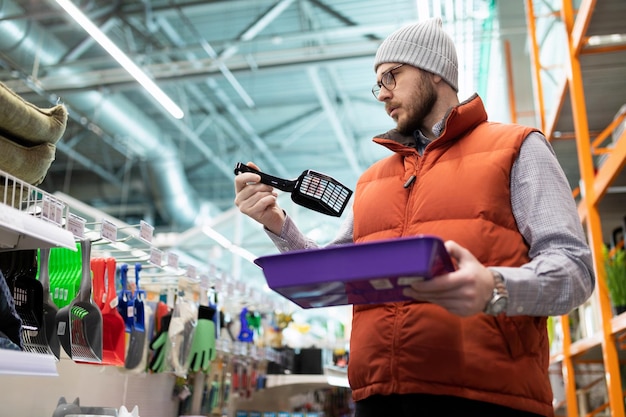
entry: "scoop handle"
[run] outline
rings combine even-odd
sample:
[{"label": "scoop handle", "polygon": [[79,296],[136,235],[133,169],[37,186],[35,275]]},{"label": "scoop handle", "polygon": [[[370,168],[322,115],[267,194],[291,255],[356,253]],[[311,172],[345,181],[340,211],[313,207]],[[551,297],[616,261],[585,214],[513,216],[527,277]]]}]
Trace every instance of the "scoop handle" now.
[{"label": "scoop handle", "polygon": [[90,262],[91,258],[91,241],[88,239],[83,239],[80,241],[81,257],[81,279],[78,296],[75,298],[79,301],[87,303],[91,302],[92,279],[91,272],[91,266]]},{"label": "scoop handle", "polygon": [[49,268],[50,248],[40,248],[39,253],[39,279],[42,285],[44,292],[44,297],[46,297],[46,294],[50,295],[50,283]]},{"label": "scoop handle", "polygon": [[295,180],[288,180],[273,176],[254,169],[240,162],[238,162],[235,167],[234,172],[236,174],[243,172],[248,172],[258,174],[261,178],[261,183],[272,186],[286,192],[292,192],[295,188],[297,181]]}]

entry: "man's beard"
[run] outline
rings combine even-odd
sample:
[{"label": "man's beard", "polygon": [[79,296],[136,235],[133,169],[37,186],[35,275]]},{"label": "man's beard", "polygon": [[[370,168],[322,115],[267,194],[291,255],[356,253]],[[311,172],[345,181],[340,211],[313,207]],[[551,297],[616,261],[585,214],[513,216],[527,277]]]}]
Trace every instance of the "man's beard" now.
[{"label": "man's beard", "polygon": [[429,77],[422,74],[420,86],[415,89],[415,100],[406,108],[407,118],[403,121],[398,120],[397,126],[397,130],[404,135],[411,136],[415,133],[414,132],[422,127],[425,117],[430,114],[437,100],[437,94],[433,85]]}]

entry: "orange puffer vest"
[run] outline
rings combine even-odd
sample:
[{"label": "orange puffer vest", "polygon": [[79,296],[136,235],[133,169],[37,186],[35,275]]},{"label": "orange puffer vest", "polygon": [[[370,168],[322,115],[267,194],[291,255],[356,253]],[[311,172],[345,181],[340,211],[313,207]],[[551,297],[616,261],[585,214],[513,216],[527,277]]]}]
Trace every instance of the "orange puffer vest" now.
[{"label": "orange puffer vest", "polygon": [[[517,228],[510,201],[510,172],[523,141],[532,129],[514,125],[489,123],[481,100],[476,96],[450,111],[442,135],[429,145],[421,157],[413,147],[404,146],[387,136],[373,139],[394,151],[393,155],[378,162],[366,171],[357,184],[354,205],[354,240],[360,242],[421,234],[429,234],[452,240],[469,249],[484,265],[519,266],[529,261],[528,248]],[[482,313],[463,319],[434,304],[403,302],[354,306],[350,354],[349,377],[354,399],[358,401],[374,394],[426,393],[456,396],[494,403],[547,416],[553,415],[552,393],[548,377],[549,351],[545,318],[524,316],[509,317],[502,315],[494,317]],[[417,179],[407,188],[402,187],[412,175]]]}]

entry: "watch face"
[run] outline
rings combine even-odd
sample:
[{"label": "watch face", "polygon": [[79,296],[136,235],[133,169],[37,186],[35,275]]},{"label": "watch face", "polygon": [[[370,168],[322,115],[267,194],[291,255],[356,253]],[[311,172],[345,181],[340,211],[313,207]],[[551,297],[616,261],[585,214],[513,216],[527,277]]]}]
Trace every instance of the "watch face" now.
[{"label": "watch face", "polygon": [[508,300],[509,299],[505,297],[501,297],[492,302],[490,310],[491,310],[492,314],[498,314],[506,310]]}]

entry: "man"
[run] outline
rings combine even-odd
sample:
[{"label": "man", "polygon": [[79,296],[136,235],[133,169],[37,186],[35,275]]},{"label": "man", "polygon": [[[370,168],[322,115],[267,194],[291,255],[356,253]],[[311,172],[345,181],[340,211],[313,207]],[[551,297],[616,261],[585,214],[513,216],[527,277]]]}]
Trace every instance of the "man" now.
[{"label": "man", "polygon": [[[404,292],[418,301],[354,306],[348,374],[356,406],[356,416],[553,416],[552,395],[548,377],[549,351],[545,317],[564,314],[584,302],[593,291],[594,279],[591,256],[566,179],[545,136],[533,128],[489,122],[481,100],[476,94],[460,104],[457,95],[457,59],[454,45],[442,28],[439,17],[395,31],[379,46],[374,63],[378,81],[372,91],[398,127],[373,139],[394,153],[372,165],[360,178],[355,190],[353,210],[333,244],[359,242],[421,234],[440,235],[458,270],[413,285]],[[281,251],[315,247],[315,243],[303,236],[276,202],[276,193],[253,173],[237,175],[235,203],[242,212],[261,223]]]}]

